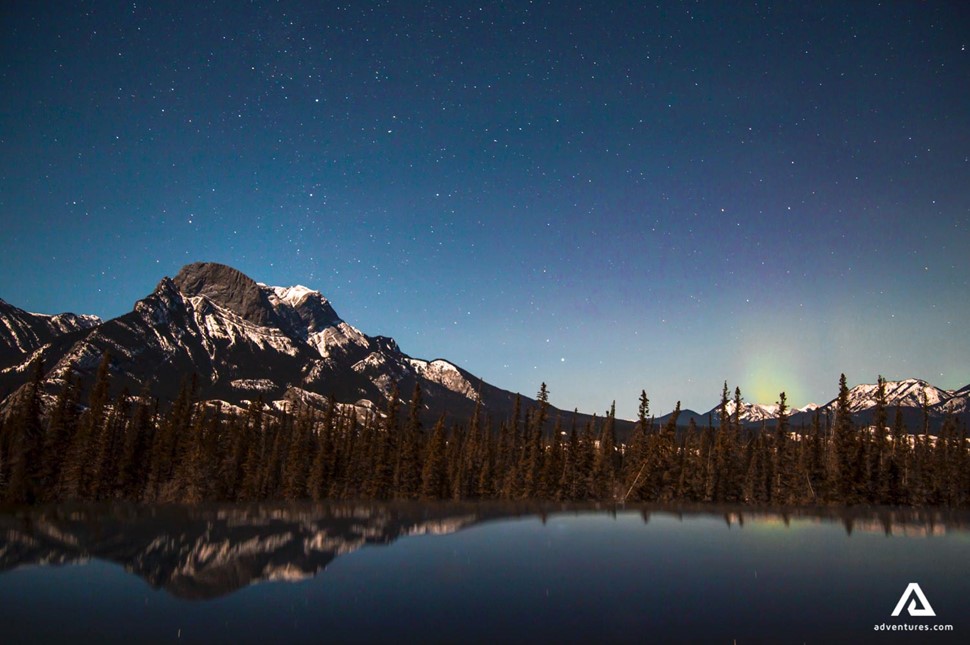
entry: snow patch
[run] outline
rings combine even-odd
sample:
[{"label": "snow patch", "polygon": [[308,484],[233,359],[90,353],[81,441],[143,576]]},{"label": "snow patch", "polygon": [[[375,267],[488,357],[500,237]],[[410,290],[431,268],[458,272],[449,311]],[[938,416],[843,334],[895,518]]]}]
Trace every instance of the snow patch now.
[{"label": "snow patch", "polygon": [[296,285],[289,287],[271,286],[259,283],[259,286],[269,289],[274,296],[281,302],[294,307],[300,304],[308,295],[315,294],[321,297],[322,300],[326,301],[319,292],[311,289],[302,285]]},{"label": "snow patch", "polygon": [[235,379],[237,380],[232,380],[230,384],[234,389],[246,391],[255,391],[262,392],[269,391],[275,388],[276,386],[273,381],[266,379]]}]

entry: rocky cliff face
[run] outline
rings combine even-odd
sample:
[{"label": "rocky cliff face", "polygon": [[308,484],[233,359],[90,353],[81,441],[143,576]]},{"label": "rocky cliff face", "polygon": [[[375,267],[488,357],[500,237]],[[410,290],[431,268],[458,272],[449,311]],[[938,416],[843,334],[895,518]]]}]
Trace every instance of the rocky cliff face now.
[{"label": "rocky cliff face", "polygon": [[69,368],[90,382],[104,353],[110,354],[110,367],[116,390],[126,386],[133,393],[147,387],[163,400],[174,398],[183,379],[195,374],[201,397],[242,405],[260,395],[267,402],[283,400],[296,391],[382,409],[395,388],[406,401],[415,385],[420,383],[429,416],[448,412],[461,419],[471,414],[480,393],[485,410],[499,416],[510,412],[515,395],[487,384],[446,360],[427,361],[407,356],[392,338],[369,336],[342,320],[321,293],[302,286],[276,287],[260,284],[233,268],[212,262],[186,265],[174,278],[163,278],[153,292],[138,302],[130,313],[95,326],[81,328],[78,333],[59,336],[32,347],[31,353],[16,352],[0,365],[0,385],[9,393],[24,383],[30,362],[37,357],[44,361],[46,391],[52,396],[62,385],[63,376]]},{"label": "rocky cliff face", "polygon": [[52,315],[37,314],[24,311],[0,299],[0,366],[22,355],[31,353],[61,336],[82,330],[89,329],[101,323],[100,319],[96,316],[67,313]]}]

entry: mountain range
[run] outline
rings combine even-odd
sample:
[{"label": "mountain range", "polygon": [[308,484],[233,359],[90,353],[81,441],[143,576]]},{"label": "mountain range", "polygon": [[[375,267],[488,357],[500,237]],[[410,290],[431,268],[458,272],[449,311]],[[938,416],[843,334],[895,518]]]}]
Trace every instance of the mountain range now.
[{"label": "mountain range", "polygon": [[[911,378],[885,382],[887,413],[891,423],[897,407],[901,410],[904,419],[911,428],[921,427],[924,401],[931,428],[936,429],[945,415],[951,414],[965,421],[970,420],[970,384],[958,390],[947,390],[939,388],[921,379]],[[860,384],[848,389],[848,406],[857,425],[871,423],[876,403],[877,384]],[[756,427],[773,421],[778,418],[779,404],[756,404],[742,401],[740,419],[746,425]],[[809,404],[801,408],[789,409],[788,413],[792,425],[809,425],[817,412],[822,417],[834,418],[838,399],[833,399],[823,405]],[[719,419],[719,405],[703,414],[698,414],[688,410],[681,413],[687,418],[694,416],[698,424],[710,422],[716,426]],[[735,403],[729,400],[726,407],[728,415],[734,415]]]},{"label": "mountain range", "polygon": [[[110,371],[116,392],[123,387],[133,394],[147,388],[163,401],[174,399],[183,380],[196,374],[198,397],[242,407],[258,396],[278,410],[301,403],[322,409],[330,398],[363,411],[381,410],[396,390],[403,401],[409,400],[416,384],[420,385],[426,416],[451,415],[456,421],[470,417],[477,404],[496,421],[511,415],[517,395],[485,381],[445,359],[423,360],[404,353],[392,337],[367,335],[341,319],[322,293],[302,286],[276,287],[259,283],[232,267],[213,263],[195,263],[184,266],[174,278],[163,277],[153,292],[137,302],[131,312],[105,322],[94,316],[65,313],[53,316],[29,313],[0,300],[0,401],[6,402],[29,378],[31,363],[42,359],[44,392],[49,400],[62,388],[68,371],[80,375],[83,385],[89,386],[106,351],[110,356]],[[943,390],[917,378],[886,383],[889,407],[901,406],[909,424],[922,419],[921,400],[925,400],[934,424],[949,412],[967,420],[970,413],[970,385],[955,391]],[[858,385],[850,390],[850,408],[859,421],[868,421],[874,404],[875,385]],[[777,405],[743,403],[741,420],[757,427],[777,417]],[[685,425],[693,417],[699,425],[718,422],[717,406],[705,414],[683,410],[678,421]],[[793,424],[809,423],[816,407],[790,411]],[[817,408],[821,414],[833,414],[835,400]],[[622,436],[633,424],[618,419],[617,430]],[[532,398],[520,397],[524,408],[535,404]]]},{"label": "mountain range", "polygon": [[221,264],[197,263],[184,266],[174,278],[163,278],[152,293],[137,302],[131,312],[107,321],[69,314],[42,317],[5,305],[0,326],[12,331],[1,338],[4,359],[0,364],[0,396],[7,397],[26,381],[32,361],[43,360],[45,393],[49,396],[59,391],[70,368],[89,385],[105,352],[110,354],[110,370],[115,389],[127,388],[133,395],[146,387],[162,400],[173,400],[186,376],[196,374],[199,398],[241,406],[259,397],[279,409],[300,402],[323,407],[331,396],[340,402],[366,409],[381,409],[396,388],[402,400],[408,401],[417,382],[428,413],[470,416],[479,398],[486,412],[498,417],[512,412],[516,395],[491,385],[444,359],[424,360],[405,355],[392,338],[366,335],[341,319],[321,293],[304,287],[273,287],[258,283],[237,270]]}]

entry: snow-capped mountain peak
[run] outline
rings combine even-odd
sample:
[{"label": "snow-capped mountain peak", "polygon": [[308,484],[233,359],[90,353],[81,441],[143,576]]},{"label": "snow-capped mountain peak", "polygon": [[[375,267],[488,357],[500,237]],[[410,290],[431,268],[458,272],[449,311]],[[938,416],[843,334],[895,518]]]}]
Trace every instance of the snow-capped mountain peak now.
[{"label": "snow-capped mountain peak", "polygon": [[[152,293],[137,302],[132,311],[62,343],[46,343],[35,348],[47,370],[45,387],[50,395],[64,387],[58,376],[71,369],[83,379],[92,379],[102,358],[108,353],[113,382],[136,392],[147,386],[161,399],[175,399],[181,381],[194,373],[199,397],[241,407],[258,395],[271,407],[286,399],[287,392],[305,392],[299,403],[320,406],[324,396],[359,408],[366,403],[381,411],[395,388],[405,401],[419,383],[429,413],[451,412],[464,417],[473,411],[480,395],[491,414],[513,409],[515,395],[485,383],[444,359],[425,361],[411,358],[389,337],[367,335],[341,319],[322,293],[301,285],[285,287],[262,285],[232,267],[213,263],[195,263],[184,266],[173,278],[163,278]],[[30,357],[15,347],[0,365],[0,389],[15,390],[23,385]],[[1,335],[5,318],[0,317]]]},{"label": "snow-capped mountain peak", "polygon": [[[921,379],[909,378],[904,380],[894,381],[886,381],[885,385],[886,405],[890,407],[920,407],[924,404],[931,407],[943,404],[954,396],[951,393],[936,387]],[[850,389],[848,399],[850,412],[854,413],[876,407],[878,384],[860,384]],[[828,405],[834,407],[834,401]]]},{"label": "snow-capped mountain peak", "polygon": [[[743,422],[753,423],[777,418],[779,407],[777,404],[759,404],[742,401],[739,419]],[[726,405],[726,411],[728,415],[733,417],[735,413],[735,401],[729,400]],[[712,411],[716,416],[719,412],[719,407]]]}]

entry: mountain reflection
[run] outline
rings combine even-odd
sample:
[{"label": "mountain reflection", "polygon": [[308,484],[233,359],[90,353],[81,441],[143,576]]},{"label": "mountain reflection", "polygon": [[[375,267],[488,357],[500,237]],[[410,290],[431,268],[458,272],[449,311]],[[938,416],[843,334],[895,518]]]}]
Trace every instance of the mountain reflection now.
[{"label": "mountain reflection", "polygon": [[528,517],[546,518],[549,514],[600,512],[639,512],[646,523],[654,513],[691,519],[707,516],[722,517],[728,528],[743,527],[747,523],[770,523],[785,529],[792,521],[841,522],[847,534],[857,531],[911,536],[934,535],[970,529],[966,515],[939,510],[887,509],[864,511],[844,511],[821,509],[774,512],[710,506],[688,507],[623,507],[554,505],[371,503],[333,503],[325,504],[263,504],[246,506],[166,507],[124,505],[60,506],[0,515],[0,573],[27,565],[66,565],[97,559],[119,564],[152,585],[183,599],[208,599],[222,596],[254,583],[270,581],[297,581],[318,575],[334,558],[369,545],[388,544],[403,536],[452,533],[484,521]]}]

